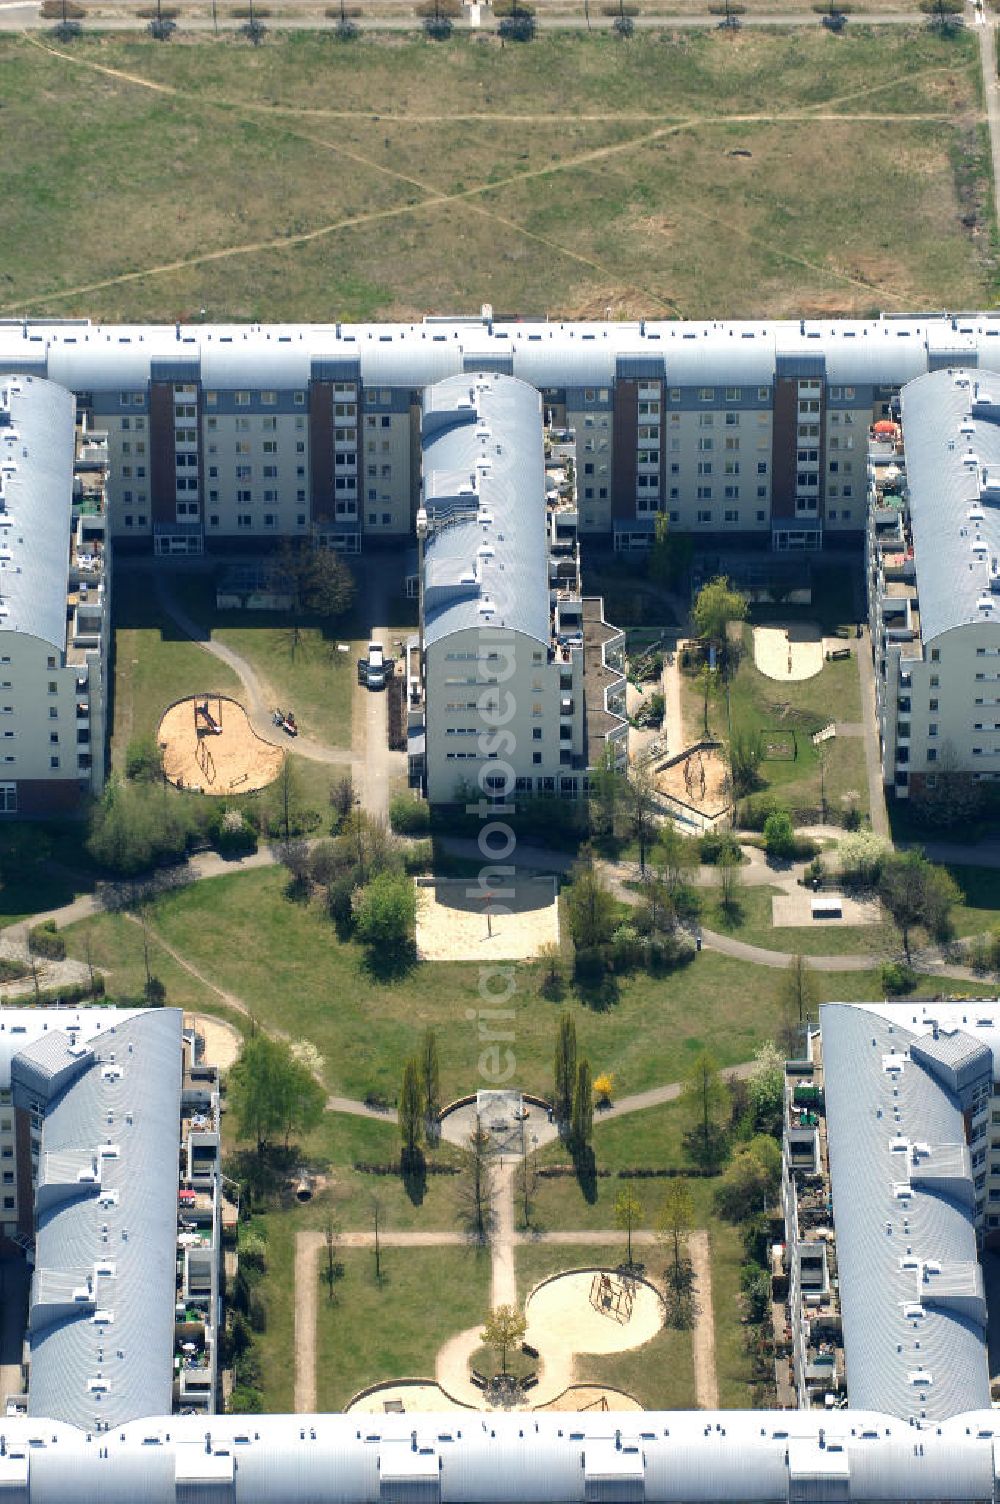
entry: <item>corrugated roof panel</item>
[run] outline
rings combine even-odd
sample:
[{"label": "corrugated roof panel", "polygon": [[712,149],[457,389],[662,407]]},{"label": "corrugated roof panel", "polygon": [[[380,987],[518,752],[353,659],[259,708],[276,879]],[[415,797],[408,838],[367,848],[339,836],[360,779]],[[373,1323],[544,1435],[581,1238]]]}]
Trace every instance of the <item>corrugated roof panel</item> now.
[{"label": "corrugated roof panel", "polygon": [[74,453],[75,402],[69,392],[51,382],[31,377],[14,378],[0,386],[0,406],[9,408],[10,427],[0,426],[0,461],[14,466],[4,485],[4,509],[0,513],[0,546],[7,557],[0,566],[0,631],[12,631],[39,638],[60,652],[66,648],[66,596],[68,576]]}]

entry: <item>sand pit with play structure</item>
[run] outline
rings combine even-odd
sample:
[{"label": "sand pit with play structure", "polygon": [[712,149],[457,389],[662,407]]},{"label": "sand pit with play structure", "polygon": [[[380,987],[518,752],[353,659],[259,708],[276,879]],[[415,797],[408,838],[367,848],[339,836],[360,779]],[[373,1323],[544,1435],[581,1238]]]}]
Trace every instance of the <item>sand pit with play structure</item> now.
[{"label": "sand pit with play structure", "polygon": [[169,707],[160,722],[157,739],[162,752],[164,776],[178,788],[218,796],[247,793],[268,786],[279,774],[285,754],[283,750],[268,743],[255,732],[242,705],[226,696],[200,695],[182,700]]},{"label": "sand pit with play structure", "polygon": [[772,679],[783,681],[803,680],[815,676],[822,670],[824,659],[824,645],[819,625],[813,622],[779,622],[756,625],[753,630],[753,648],[755,665],[761,673]]},{"label": "sand pit with play structure", "polygon": [[639,1347],[657,1335],[663,1324],[663,1308],[659,1293],[642,1278],[623,1279],[613,1270],[588,1269],[559,1275],[539,1285],[529,1296],[525,1306],[527,1329],[525,1341],[544,1354],[560,1348],[576,1353],[596,1355],[616,1353]]},{"label": "sand pit with play structure", "polygon": [[732,803],[729,768],[718,747],[695,747],[683,756],[655,770],[655,785],[663,794],[673,797],[694,808],[707,818],[715,817],[727,809]]},{"label": "sand pit with play structure", "polygon": [[477,959],[517,960],[534,958],[544,944],[559,944],[557,880],[551,877],[517,878],[494,889],[483,889],[475,879],[416,879],[417,901],[416,944],[419,957],[426,960],[468,960]]}]

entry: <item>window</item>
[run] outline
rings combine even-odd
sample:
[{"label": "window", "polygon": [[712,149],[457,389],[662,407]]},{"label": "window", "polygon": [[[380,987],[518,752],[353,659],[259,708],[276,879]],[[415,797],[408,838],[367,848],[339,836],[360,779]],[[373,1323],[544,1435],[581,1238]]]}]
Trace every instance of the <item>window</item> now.
[{"label": "window", "polygon": [[737,387],[727,387],[725,390],[725,401],[740,401],[742,395],[741,388]]},{"label": "window", "polygon": [[249,391],[236,391],[235,396],[235,405],[238,407],[248,407],[250,404],[251,396]]},{"label": "window", "polygon": [[766,386],[759,386],[757,390],[757,397],[759,401],[769,401],[770,389]]},{"label": "window", "polygon": [[[930,675],[929,682],[930,687],[939,687],[939,675]],[[935,653],[938,650],[934,650]]]},{"label": "window", "polygon": [[[940,650],[936,648],[932,648],[930,654],[930,661],[935,662],[940,662]],[[932,683],[936,684],[938,680],[932,679]]]},{"label": "window", "polygon": [[295,406],[305,406],[305,392],[301,391],[296,391],[293,395],[293,402]]},{"label": "window", "polygon": [[768,472],[768,465],[766,461],[757,461],[757,475],[766,475]]},{"label": "window", "polygon": [[13,783],[0,783],[0,813],[17,813],[17,785]]},{"label": "window", "polygon": [[937,737],[938,733],[938,723],[930,723],[928,727],[928,735],[931,737]]},{"label": "window", "polygon": [[712,520],[712,512],[708,509],[699,509],[697,513],[697,520],[699,524],[709,524]]},{"label": "window", "polygon": [[58,755],[50,756],[50,769],[58,769],[60,765],[60,759]]},{"label": "window", "polygon": [[261,404],[267,406],[272,406],[276,405],[277,399],[277,392],[273,390],[261,390],[260,395]]},{"label": "window", "polygon": [[713,401],[715,398],[715,391],[714,387],[703,387],[699,389],[699,401]]},{"label": "window", "polygon": [[739,522],[739,511],[735,509],[726,509],[724,512],[724,522],[734,524]]}]

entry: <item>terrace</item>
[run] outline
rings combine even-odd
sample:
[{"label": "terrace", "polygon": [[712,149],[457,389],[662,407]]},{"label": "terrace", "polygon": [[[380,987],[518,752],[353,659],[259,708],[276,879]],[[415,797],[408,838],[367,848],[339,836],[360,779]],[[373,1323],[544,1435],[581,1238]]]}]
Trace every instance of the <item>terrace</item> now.
[{"label": "terrace", "polygon": [[787,1302],[773,1307],[776,1350],[791,1362],[784,1384],[779,1366],[779,1388],[795,1396],[800,1408],[836,1408],[846,1403],[844,1358],[824,1102],[822,1047],[818,1032],[808,1036],[808,1059],[786,1063],[782,1198],[785,1220],[786,1242],[782,1262],[787,1278]]}]

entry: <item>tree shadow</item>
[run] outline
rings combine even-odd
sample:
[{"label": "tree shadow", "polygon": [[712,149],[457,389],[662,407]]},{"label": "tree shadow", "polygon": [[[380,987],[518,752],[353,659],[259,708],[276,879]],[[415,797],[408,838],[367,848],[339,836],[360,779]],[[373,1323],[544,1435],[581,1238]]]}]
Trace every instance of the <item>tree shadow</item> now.
[{"label": "tree shadow", "polygon": [[574,1164],[580,1191],[586,1201],[592,1205],[597,1201],[598,1192],[596,1158],[592,1147],[586,1146],[574,1154]]},{"label": "tree shadow", "polygon": [[574,985],[577,996],[581,1004],[595,1012],[606,1012],[618,1004],[620,996],[620,983],[616,974],[610,971],[574,975]]},{"label": "tree shadow", "polygon": [[401,1176],[405,1192],[414,1207],[422,1205],[426,1192],[427,1178],[426,1158],[419,1146],[411,1153],[404,1149],[401,1155],[400,1166]]},{"label": "tree shadow", "polygon": [[397,982],[406,978],[416,966],[417,957],[415,944],[411,941],[406,941],[396,947],[386,948],[367,947],[361,967],[371,980],[384,984]]}]

